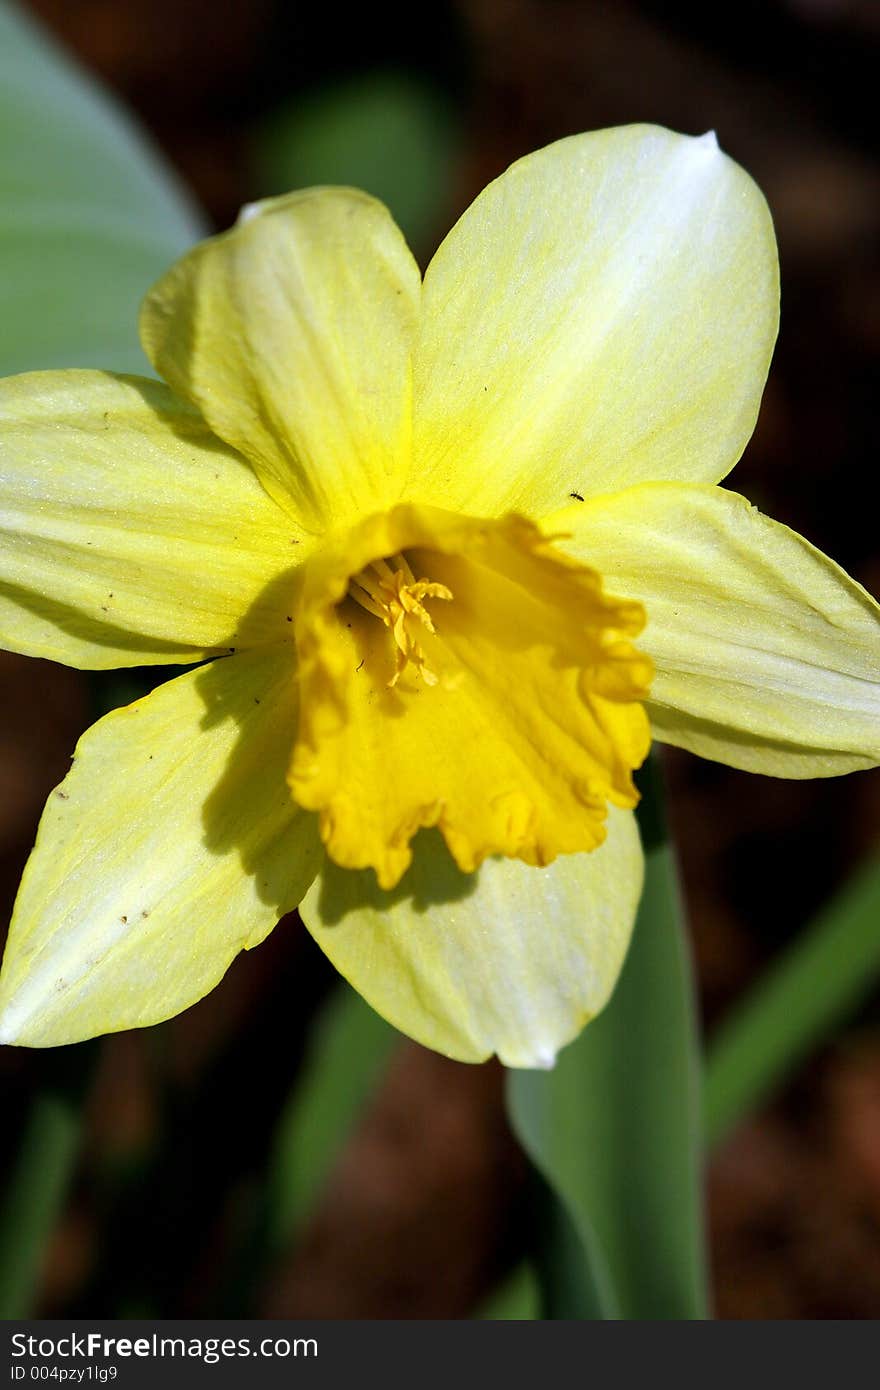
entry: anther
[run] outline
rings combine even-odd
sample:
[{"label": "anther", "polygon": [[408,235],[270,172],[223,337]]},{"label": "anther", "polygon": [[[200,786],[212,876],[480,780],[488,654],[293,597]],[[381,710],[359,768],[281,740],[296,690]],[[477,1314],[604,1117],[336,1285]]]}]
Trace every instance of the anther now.
[{"label": "anther", "polygon": [[409,663],[413,663],[428,685],[437,684],[437,675],[427,666],[425,655],[412,629],[412,620],[416,620],[428,632],[435,633],[434,621],[423,603],[428,598],[450,601],[454,595],[445,585],[424,579],[416,580],[406,559],[401,553],[386,559],[378,559],[354,576],[349,583],[349,596],[368,612],[382,621],[391,631],[397,647],[396,671],[388,683],[393,688]]}]

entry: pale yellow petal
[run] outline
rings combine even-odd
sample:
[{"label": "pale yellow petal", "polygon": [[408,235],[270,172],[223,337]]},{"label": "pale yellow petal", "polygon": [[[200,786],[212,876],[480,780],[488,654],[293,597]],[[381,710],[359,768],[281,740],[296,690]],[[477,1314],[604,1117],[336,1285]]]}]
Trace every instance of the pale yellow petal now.
[{"label": "pale yellow petal", "polygon": [[[607,802],[632,807],[638,799],[630,775],[648,753],[649,728],[642,704],[652,669],[631,643],[643,623],[642,609],[604,593],[600,577],[552,548],[533,524],[515,516],[489,522],[424,508],[400,506],[342,535],[306,565],[294,621],[300,661],[302,712],[289,780],[299,803],[321,813],[321,834],[332,859],[350,869],[373,866],[383,887],[394,886],[410,862],[410,840],[421,826],[439,826],[458,865],[467,872],[491,854],[504,853],[534,864],[547,864],[558,854],[590,849],[602,842]],[[382,556],[409,563],[417,580],[444,591],[423,601],[429,627],[419,616],[407,617],[395,631],[347,593],[351,574],[380,593],[364,566]],[[402,666],[400,640],[411,656]]]},{"label": "pale yellow petal", "polygon": [[0,979],[0,1040],[23,1045],[53,1046],[116,1030],[156,1023],[195,1002],[217,983],[238,951],[258,945],[282,914],[296,905],[316,873],[322,855],[313,819],[292,804],[283,776],[297,715],[295,672],[290,646],[237,655],[180,676],[133,705],[106,716],[82,737],[68,778],[50,795],[18,897]]},{"label": "pale yellow petal", "polygon": [[549,527],[574,533],[564,548],[601,570],[610,588],[645,604],[648,622],[640,644],[654,660],[656,671],[648,707],[656,737],[745,770],[787,777],[814,777],[842,773],[880,763],[880,606],[843,570],[796,533],[762,515],[742,497],[712,486],[654,484],[571,507],[546,521]]},{"label": "pale yellow petal", "polygon": [[249,206],[231,231],[197,246],[172,268],[146,297],[141,318],[141,340],[155,367],[178,392],[198,405],[214,431],[250,459],[269,492],[307,526],[319,533],[332,524],[398,499],[409,465],[411,437],[411,347],[420,296],[420,272],[385,206],[363,193],[345,189],[313,189]]},{"label": "pale yellow petal", "polygon": [[735,464],[753,429],[778,324],[778,278],[774,232],[764,199],[748,175],[720,151],[712,134],[695,139],[650,126],[631,126],[570,137],[519,161],[482,193],[445,240],[427,271],[423,293],[423,329],[415,361],[413,498],[484,515],[515,507],[535,516],[565,504],[570,493],[597,494],[653,478],[717,482]]},{"label": "pale yellow petal", "polygon": [[475,874],[465,875],[455,867],[436,831],[418,836],[412,867],[394,892],[380,891],[371,873],[342,870],[328,861],[301,905],[302,919],[335,966],[382,1016],[420,1043],[461,1061],[480,1062],[494,1053],[509,1067],[548,1067],[557,1054],[607,1002],[622,966],[636,913],[643,877],[642,853],[633,813],[611,808],[606,841],[592,853],[560,856],[550,867],[533,868],[511,860],[487,859]]},{"label": "pale yellow petal", "polygon": [[289,637],[290,577],[295,564],[309,548],[309,539],[266,494],[248,465],[212,435],[198,414],[158,382],[85,370],[28,374],[0,380],[0,644],[13,650],[86,668],[185,662],[235,647]]}]

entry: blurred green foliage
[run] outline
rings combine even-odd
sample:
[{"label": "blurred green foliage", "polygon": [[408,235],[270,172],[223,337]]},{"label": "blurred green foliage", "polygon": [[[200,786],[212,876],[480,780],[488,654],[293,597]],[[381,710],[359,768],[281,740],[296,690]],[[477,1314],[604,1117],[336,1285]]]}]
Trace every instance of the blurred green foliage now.
[{"label": "blurred green foliage", "polygon": [[535,1270],[531,1260],[524,1259],[514,1268],[477,1312],[476,1316],[482,1320],[505,1321],[534,1320],[540,1318],[540,1297]]},{"label": "blurred green foliage", "polygon": [[[201,232],[201,223],[190,201],[121,108],[70,62],[36,24],[4,0],[0,0],[0,372],[82,365],[141,372],[148,370],[137,340],[137,308],[146,287]],[[83,1047],[68,1050],[59,1064],[51,1057],[44,1059],[0,1206],[0,1315],[21,1317],[32,1312],[47,1245],[66,1195],[78,1151],[82,1098],[91,1077],[95,1049]]]},{"label": "blurred green foliage", "polygon": [[302,1072],[282,1111],[271,1152],[266,1185],[266,1243],[276,1255],[301,1233],[325,1182],[358,1117],[375,1088],[399,1035],[344,982],[332,996],[312,1031]]},{"label": "blurred green foliage", "polygon": [[34,22],[3,0],[0,11],[0,373],[69,366],[89,366],[147,373],[148,367],[137,340],[137,313],[143,293],[175,257],[202,233],[202,223],[188,197],[117,102],[80,73]]},{"label": "blurred green foliage", "polygon": [[19,1139],[16,1156],[0,1197],[0,1319],[17,1319],[31,1316],[45,1256],[67,1191],[81,1141],[83,1100],[91,1079],[97,1045],[89,1044],[65,1050],[47,1059],[42,1083],[35,1095]]},{"label": "blurred green foliage", "polygon": [[322,184],[351,185],[366,190],[387,204],[415,252],[428,247],[433,235],[443,231],[443,219],[451,197],[461,134],[449,101],[440,91],[400,72],[376,72],[347,79],[284,106],[263,125],[254,147],[260,192],[272,196],[297,188]]},{"label": "blurred green foliage", "polygon": [[880,964],[880,861],[874,859],[865,864],[840,894],[835,897],[737,1006],[713,1039],[707,1058],[706,1085],[706,1134],[709,1145],[718,1144],[739,1122],[755,1111],[807,1056],[853,1014],[876,985]]}]

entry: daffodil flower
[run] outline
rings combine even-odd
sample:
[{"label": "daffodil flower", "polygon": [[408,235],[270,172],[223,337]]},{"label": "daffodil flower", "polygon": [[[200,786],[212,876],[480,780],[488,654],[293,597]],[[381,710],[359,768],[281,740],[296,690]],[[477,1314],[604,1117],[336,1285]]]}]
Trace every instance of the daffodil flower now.
[{"label": "daffodil flower", "polygon": [[4,1040],[46,1046],[165,1019],[208,992],[240,949],[256,946],[295,905],[320,947],[370,1003],[406,1033],[456,1058],[544,1066],[607,1001],[626,950],[643,878],[632,775],[654,737],[752,771],[799,778],[845,772],[880,761],[878,608],[861,588],[807,542],[720,487],[754,427],[777,327],[777,263],[770,215],[756,186],[715,144],[643,125],[573,137],[523,159],[483,192],[442,244],[423,278],[387,210],[351,189],[313,189],[247,207],[234,230],[195,247],[147,294],[141,324],[143,347],[167,384],[91,370],[30,374],[0,383],[0,634],[8,648],[85,668],[181,663],[194,668],[99,722],[80,740],[69,775],[49,799],[15,909],[0,991]]}]

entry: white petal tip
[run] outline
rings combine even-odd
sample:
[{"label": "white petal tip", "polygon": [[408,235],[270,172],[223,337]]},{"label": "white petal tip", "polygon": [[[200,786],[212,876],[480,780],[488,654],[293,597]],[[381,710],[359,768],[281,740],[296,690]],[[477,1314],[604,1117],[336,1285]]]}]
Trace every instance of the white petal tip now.
[{"label": "white petal tip", "polygon": [[552,1070],[555,1066],[557,1058],[557,1054],[555,1051],[541,1052],[535,1057],[534,1064],[537,1069],[546,1070]]},{"label": "white petal tip", "polygon": [[244,225],[260,215],[264,207],[264,203],[260,201],[244,204],[240,210],[236,221],[236,225]]},{"label": "white petal tip", "polygon": [[720,149],[716,133],[714,129],[705,133],[699,137],[695,137],[695,141],[707,154],[720,152]]},{"label": "white petal tip", "polygon": [[27,1032],[34,1010],[23,1004],[20,995],[13,995],[5,1001],[0,1011],[0,1045],[22,1045],[22,1036]]},{"label": "white petal tip", "polygon": [[499,1053],[499,1059],[507,1068],[518,1069],[551,1070],[555,1065],[557,1058],[557,1050],[549,1046],[538,1045],[526,1056],[519,1054],[515,1060],[509,1060]]}]

